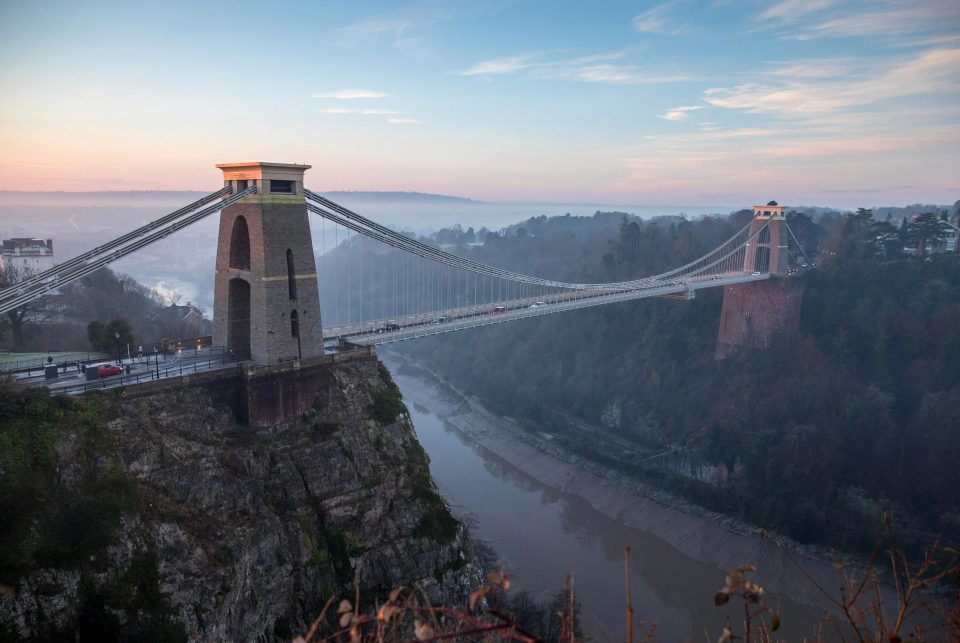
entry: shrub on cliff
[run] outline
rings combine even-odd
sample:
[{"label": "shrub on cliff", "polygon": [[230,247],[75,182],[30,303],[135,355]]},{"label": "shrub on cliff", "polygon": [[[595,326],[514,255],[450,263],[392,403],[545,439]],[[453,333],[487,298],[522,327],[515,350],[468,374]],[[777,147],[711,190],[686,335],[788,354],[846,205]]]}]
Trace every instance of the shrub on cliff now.
[{"label": "shrub on cliff", "polygon": [[103,403],[97,395],[78,398],[48,396],[46,389],[18,387],[10,381],[0,382],[0,513],[4,518],[0,523],[0,582],[15,584],[23,573],[45,566],[76,567],[102,554],[115,537],[121,514],[135,507],[137,498],[135,487],[125,476],[110,452],[106,434]]},{"label": "shrub on cliff", "polygon": [[400,414],[406,410],[402,400],[402,395],[387,369],[381,364],[379,368],[379,373],[385,387],[379,388],[371,385],[369,389],[372,401],[371,412],[374,418],[382,424],[388,424],[394,422]]}]

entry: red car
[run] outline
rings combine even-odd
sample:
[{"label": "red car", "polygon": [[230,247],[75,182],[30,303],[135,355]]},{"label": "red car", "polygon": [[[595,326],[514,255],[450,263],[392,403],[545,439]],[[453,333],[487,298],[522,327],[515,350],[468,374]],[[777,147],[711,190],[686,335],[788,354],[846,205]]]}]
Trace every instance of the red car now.
[{"label": "red car", "polygon": [[109,364],[102,364],[98,366],[98,376],[102,378],[105,377],[120,374],[123,370],[122,366]]}]

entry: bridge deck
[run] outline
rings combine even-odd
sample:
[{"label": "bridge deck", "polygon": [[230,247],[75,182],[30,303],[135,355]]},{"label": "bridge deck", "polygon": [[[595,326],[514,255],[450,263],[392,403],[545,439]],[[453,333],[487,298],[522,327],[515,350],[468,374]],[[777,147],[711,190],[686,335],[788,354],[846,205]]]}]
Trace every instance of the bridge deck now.
[{"label": "bridge deck", "polygon": [[[347,339],[354,344],[373,345],[400,341],[566,311],[657,296],[691,296],[695,290],[768,279],[770,274],[734,273],[685,278],[677,283],[670,283],[622,292],[604,293],[600,291],[576,291],[535,298],[527,298],[432,312],[388,320],[381,320],[324,328],[325,339]],[[386,323],[399,325],[399,330],[384,330]],[[537,301],[542,301],[546,305],[533,307]]]}]

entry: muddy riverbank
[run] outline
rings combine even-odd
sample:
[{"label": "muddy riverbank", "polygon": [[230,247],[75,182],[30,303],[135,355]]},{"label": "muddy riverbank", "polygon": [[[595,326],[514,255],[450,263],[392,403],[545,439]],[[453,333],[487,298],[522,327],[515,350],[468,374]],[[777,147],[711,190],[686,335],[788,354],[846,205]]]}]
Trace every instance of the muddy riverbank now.
[{"label": "muddy riverbank", "polygon": [[[760,582],[772,596],[779,596],[788,639],[810,635],[828,601],[804,575],[808,574],[826,588],[835,589],[839,583],[831,562],[812,550],[794,546],[789,553],[751,527],[721,515],[708,512],[555,448],[549,438],[549,427],[534,433],[514,421],[489,413],[478,401],[456,390],[420,366],[382,350],[382,358],[389,367],[413,413],[416,430],[432,460],[431,470],[442,491],[460,512],[474,516],[481,537],[488,538],[507,563],[516,565],[530,588],[560,587],[566,572],[577,570],[579,584],[592,588],[596,604],[584,605],[585,621],[599,624],[622,621],[623,578],[622,547],[632,546],[640,585],[635,592],[648,604],[637,611],[659,621],[662,641],[703,635],[704,627],[713,633],[722,621],[713,605],[713,595],[722,584],[725,571],[747,563],[758,564]],[[540,506],[523,506],[515,487],[537,494]],[[484,469],[466,481],[471,457],[480,458]],[[535,559],[541,550],[555,550],[555,555],[537,563]],[[463,454],[459,445],[468,445],[474,456]],[[570,534],[583,545],[566,543]],[[556,517],[545,514],[555,504]],[[519,539],[533,541],[528,545],[515,542]],[[599,560],[593,549],[603,550]],[[800,572],[791,557],[804,568]],[[502,486],[503,479],[514,486]]]}]

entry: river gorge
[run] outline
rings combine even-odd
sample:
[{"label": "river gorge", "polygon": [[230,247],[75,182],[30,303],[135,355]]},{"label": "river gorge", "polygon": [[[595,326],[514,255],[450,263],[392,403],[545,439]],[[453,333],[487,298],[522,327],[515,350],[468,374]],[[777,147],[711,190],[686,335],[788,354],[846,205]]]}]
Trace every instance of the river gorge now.
[{"label": "river gorge", "polygon": [[458,392],[421,367],[383,350],[380,355],[404,395],[418,438],[430,458],[431,474],[456,515],[470,523],[473,537],[488,542],[519,589],[530,591],[545,601],[562,588],[567,573],[573,574],[585,632],[600,640],[622,638],[625,630],[624,548],[630,546],[633,606],[638,619],[656,625],[657,640],[699,639],[708,631],[711,640],[718,636],[728,613],[736,624],[742,619],[742,605],[734,600],[725,608],[714,607],[713,596],[723,586],[725,571],[747,563],[759,564],[758,579],[767,590],[766,603],[779,608],[782,623],[780,634],[791,641],[813,634],[826,601],[788,558],[793,557],[828,588],[836,587],[835,575],[826,560],[796,551],[786,552],[756,531],[721,517],[700,515],[686,507],[674,508],[668,500],[652,491],[645,496],[629,492],[616,482],[533,447],[513,421],[488,413],[477,401]]}]

